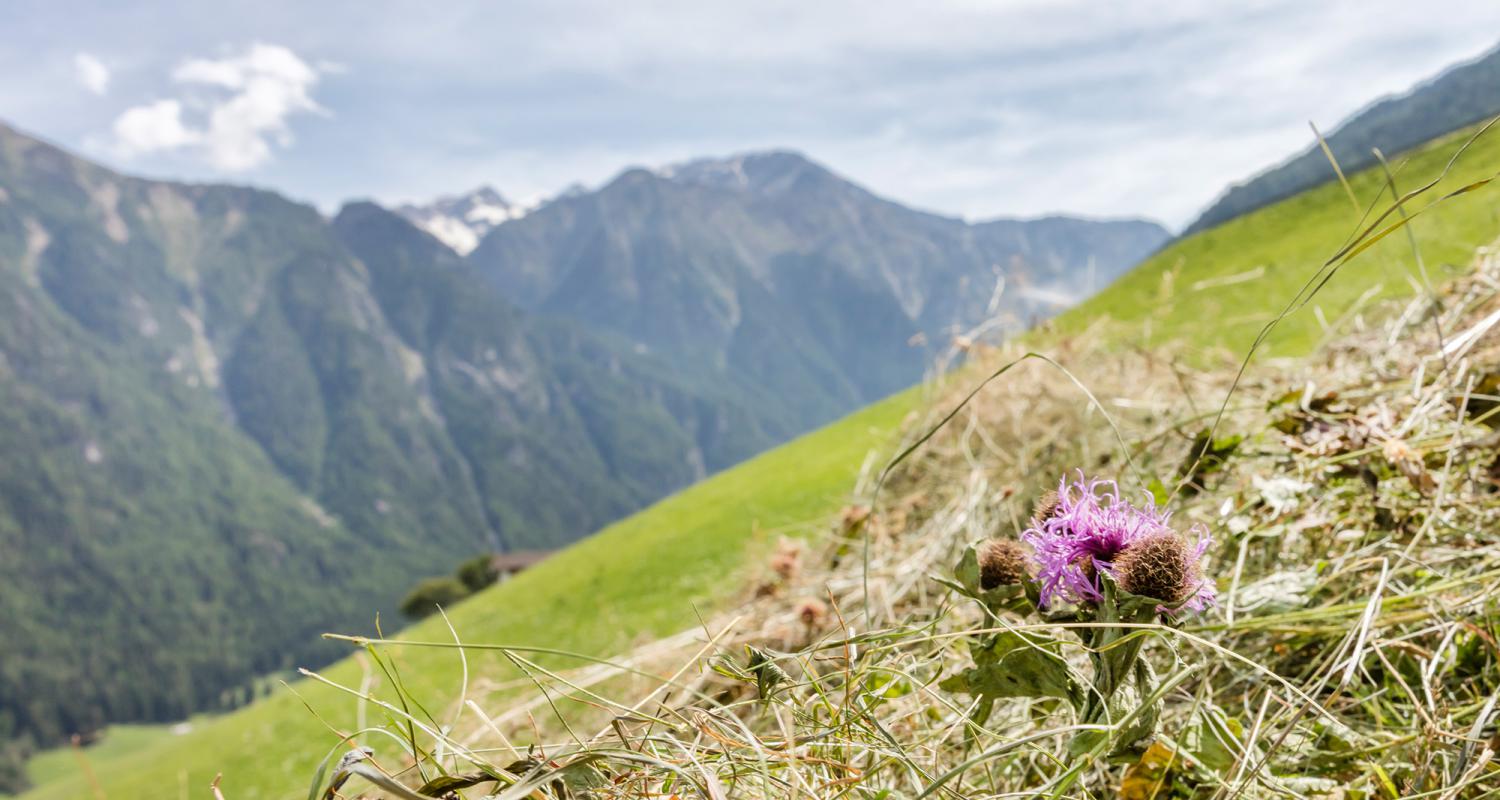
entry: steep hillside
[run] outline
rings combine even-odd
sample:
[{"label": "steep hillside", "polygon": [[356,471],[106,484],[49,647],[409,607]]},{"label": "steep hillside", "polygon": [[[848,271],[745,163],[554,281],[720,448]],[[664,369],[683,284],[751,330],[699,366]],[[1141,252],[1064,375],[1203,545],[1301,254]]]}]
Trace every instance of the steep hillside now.
[{"label": "steep hillside", "polygon": [[[419,357],[424,385],[455,446],[464,456],[489,518],[507,549],[549,547],[589,532],[659,496],[722,469],[794,433],[792,426],[769,423],[745,398],[702,381],[695,389],[690,377],[653,358],[563,321],[522,315],[466,263],[433,239],[373,204],[347,205],[333,222],[334,232],[367,269],[372,293],[401,341]],[[584,502],[559,502],[565,497],[586,498]]]},{"label": "steep hillside", "polygon": [[629,170],[596,192],[566,196],[488,234],[469,260],[521,307],[560,315],[625,339],[757,397],[757,407],[786,409],[801,428],[822,423],[849,409],[911,384],[954,335],[997,317],[1011,331],[1052,314],[1118,275],[1164,241],[1167,233],[1155,224],[1133,221],[1103,223],[1062,218],[974,224],[915,211],[875,196],[795,153],[775,152],[696,162],[661,171]]},{"label": "steep hillside", "polygon": [[[767,625],[798,631],[787,603],[803,591],[821,594],[821,572],[755,607],[744,596],[746,574],[764,575],[759,560],[745,561],[746,534],[759,527],[759,555],[777,534],[836,527],[827,520],[844,500],[864,454],[889,431],[907,411],[928,406],[909,393],[695,487],[562,554],[537,572],[491,590],[453,609],[454,625],[465,642],[555,648],[595,657],[619,652],[624,640],[692,628],[717,601],[757,611],[766,603],[782,603]],[[1143,276],[1122,279],[1090,307],[1059,322],[1062,334],[1094,326],[1114,308],[1127,317],[1123,325],[1099,325],[1085,342],[1135,346],[1151,319],[1151,341],[1173,347],[1189,363],[1203,357],[1200,346],[1241,346],[1247,327],[1231,325],[1222,339],[1217,327],[1233,314],[1268,320],[1288,298],[1284,287],[1304,280],[1345,240],[1354,224],[1341,193],[1319,190],[1175,244],[1148,265]],[[342,749],[294,697],[280,696],[219,720],[187,736],[162,742],[146,756],[96,763],[112,798],[150,797],[184,770],[197,782],[222,768],[235,798],[274,797],[303,784],[324,754]],[[1034,384],[1013,382],[1004,402],[1016,406],[1003,427],[950,429],[945,463],[970,468],[977,457],[1018,484],[1042,479],[1035,473],[1081,453],[1094,459],[1117,444],[1070,383],[1045,370],[1052,404],[1041,407]],[[1439,205],[1419,220],[1420,240],[1430,269],[1469,263],[1459,252],[1500,233],[1491,190]],[[402,679],[434,714],[449,714],[464,667],[450,649],[402,648],[396,650]],[[1161,402],[1176,402],[1183,375],[1150,354],[1135,357],[1153,382],[1132,384],[1141,391],[1103,394],[1111,413],[1136,413],[1151,432],[1162,429]],[[473,650],[467,665],[473,680],[468,697],[496,715],[509,708],[547,715],[546,705],[515,705],[513,673],[497,663],[494,651]],[[1317,300],[1331,320],[1368,288],[1370,274],[1409,267],[1400,249],[1382,254],[1378,248],[1365,254],[1331,282]],[[977,497],[998,486],[965,472],[928,482],[932,492],[908,492],[907,520],[932,520],[937,500],[955,494]],[[964,502],[928,535],[904,541],[934,545],[926,560],[954,540],[988,534]],[[347,731],[357,710],[354,699],[305,680],[295,687],[333,725]],[[1310,307],[1289,318],[1291,334],[1272,341],[1279,354],[1306,352],[1322,330]],[[1448,188],[1500,163],[1491,139],[1482,139],[1461,160]],[[1446,139],[1417,154],[1404,174],[1413,184],[1432,175],[1459,143]],[[899,556],[876,554],[896,587],[929,587],[921,566]],[[1108,353],[1105,367],[1079,374],[1101,394],[1116,377],[1136,375],[1137,369]],[[1052,410],[1092,421],[1090,438],[1056,434]],[[87,797],[85,781],[78,777],[39,790],[33,797]],[[438,619],[401,634],[411,640],[442,642],[451,637]],[[324,673],[350,687],[361,683],[361,665],[352,658]],[[845,591],[859,582],[847,548],[835,539],[829,560],[844,564]],[[1150,440],[1167,450],[1155,463],[1175,465],[1181,438],[1166,434]],[[1028,456],[994,463],[997,442],[1015,442],[1019,436]],[[1280,265],[1277,282],[1254,283],[1244,275],[1268,260]],[[516,652],[554,667],[577,666],[575,658]],[[1163,286],[1181,258],[1193,277]],[[401,748],[382,736],[377,747],[387,755]],[[1217,497],[1198,503],[1203,514],[1221,507]],[[378,696],[393,698],[387,679],[380,678]],[[368,724],[384,724],[379,713],[366,706]],[[1204,404],[1183,413],[1201,423]],[[1145,303],[1149,308],[1133,312],[1128,303]],[[676,647],[697,650],[686,637]],[[660,667],[667,674],[683,661]]]},{"label": "steep hillside", "polygon": [[[1325,136],[1327,144],[1345,173],[1354,172],[1376,164],[1373,148],[1388,155],[1408,149],[1468,125],[1500,114],[1500,49],[1473,61],[1454,67],[1403,94],[1380,101],[1354,115]],[[1184,231],[1185,237],[1294,195],[1337,178],[1326,155],[1316,143],[1292,159],[1227,190]]]},{"label": "steep hillside", "polygon": [[[313,635],[334,620],[355,624],[389,601],[387,585],[408,569],[395,562],[360,563],[356,555],[387,542],[369,543],[278,473],[256,443],[226,424],[224,398],[208,385],[218,377],[194,311],[216,301],[214,292],[170,294],[162,286],[174,270],[176,285],[208,286],[215,269],[262,270],[268,265],[252,253],[231,264],[211,259],[186,263],[163,254],[175,246],[213,247],[261,195],[239,190],[211,192],[125,181],[0,127],[0,447],[6,455],[0,479],[0,638],[13,644],[0,664],[0,739],[52,740],[117,719],[172,719],[194,709],[234,704],[240,688],[262,672],[329,656]],[[175,223],[196,216],[191,232]]]},{"label": "steep hillside", "polygon": [[[714,608],[739,588],[734,577],[751,554],[764,554],[781,534],[798,535],[823,525],[829,510],[842,504],[871,448],[883,448],[920,395],[910,391],[723,472],[613,526],[450,611],[452,623],[475,641],[545,642],[547,647],[602,657],[644,636],[660,636],[694,624],[695,608]],[[381,712],[367,707],[362,713],[348,697],[326,687],[298,680],[293,692],[281,691],[239,712],[202,723],[187,735],[158,737],[152,745],[90,763],[109,798],[159,798],[163,786],[201,786],[222,771],[225,790],[239,800],[282,798],[306,784],[321,758],[340,747],[303,703],[311,703],[327,723],[349,730],[361,719],[379,725]],[[403,683],[433,704],[445,704],[464,666],[449,652],[415,649],[402,653],[396,663]],[[76,770],[66,778],[37,788],[24,798],[92,798],[88,780]],[[432,618],[407,630],[410,636],[435,640],[451,639],[441,619]],[[512,678],[500,659],[479,655],[468,662],[477,674]],[[328,673],[358,683],[368,660],[344,659]],[[541,657],[544,664],[574,666],[576,659]]]},{"label": "steep hillside", "polygon": [[[1178,339],[1191,342],[1204,354],[1243,353],[1259,333],[1299,292],[1322,264],[1339,249],[1355,230],[1375,220],[1360,221],[1339,184],[1329,183],[1206,232],[1184,238],[1151,257],[1101,293],[1060,316],[1054,323],[1061,332],[1077,332],[1104,319],[1121,326],[1116,335],[1146,344]],[[1408,294],[1425,282],[1439,283],[1466,268],[1476,248],[1493,240],[1500,224],[1500,199],[1490,190],[1443,204],[1415,219],[1409,227],[1383,239],[1342,270],[1309,304],[1281,323],[1266,343],[1269,350],[1298,353],[1312,348],[1339,317],[1383,297]],[[1479,128],[1473,127],[1438,139],[1408,153],[1391,154],[1400,192],[1408,192],[1439,177],[1454,154]],[[1438,187],[1408,204],[1406,213],[1413,214],[1440,195],[1493,176],[1500,167],[1500,129],[1492,128],[1467,149]],[[1349,176],[1360,205],[1383,210],[1395,199],[1382,171],[1377,167]],[[1381,227],[1401,219],[1393,213]]]}]

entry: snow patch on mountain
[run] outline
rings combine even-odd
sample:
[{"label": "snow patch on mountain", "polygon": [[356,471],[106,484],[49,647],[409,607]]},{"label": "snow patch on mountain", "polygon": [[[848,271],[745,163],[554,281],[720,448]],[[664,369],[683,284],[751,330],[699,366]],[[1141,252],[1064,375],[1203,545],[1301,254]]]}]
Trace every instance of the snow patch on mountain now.
[{"label": "snow patch on mountain", "polygon": [[540,205],[540,200],[518,203],[508,200],[491,187],[486,186],[463,195],[442,197],[428,204],[403,204],[393,210],[429,233],[459,254],[466,255],[474,250],[489,231],[505,222],[521,218]]}]

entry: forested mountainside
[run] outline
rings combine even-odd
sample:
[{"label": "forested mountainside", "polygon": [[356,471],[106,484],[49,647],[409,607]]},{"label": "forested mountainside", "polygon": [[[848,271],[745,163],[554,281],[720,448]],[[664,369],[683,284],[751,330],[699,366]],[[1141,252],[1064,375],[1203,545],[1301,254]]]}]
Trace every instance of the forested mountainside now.
[{"label": "forested mountainside", "polygon": [[[920,377],[927,349],[907,343],[913,333],[946,331],[935,319],[973,325],[952,298],[979,291],[984,309],[1000,276],[1009,287],[1076,281],[1085,270],[1105,275],[1155,246],[1165,234],[1147,223],[1101,224],[1092,245],[1077,238],[1095,222],[965,224],[905,210],[850,188],[883,216],[844,207],[855,230],[897,237],[883,246],[833,241],[807,207],[772,214],[767,196],[680,178],[658,179],[704,203],[705,222],[672,205],[673,227],[620,244],[616,233],[664,216],[650,196],[617,197],[636,172],[592,196],[571,197],[495,229],[467,260],[397,215],[366,203],[349,204],[334,220],[271,192],[233,186],[181,184],[124,177],[3,125],[0,132],[0,442],[7,466],[0,468],[0,641],[25,643],[0,662],[0,739],[46,742],[114,720],[163,719],[242,701],[256,674],[325,658],[318,631],[366,629],[376,613],[390,611],[414,577],[441,572],[476,551],[560,546],[697,479]],[[543,229],[554,254],[501,254],[532,236],[509,227],[551,223],[585,207],[601,231]],[[754,244],[724,226],[735,213],[772,226],[778,239]],[[905,261],[866,262],[900,240],[911,249]],[[551,276],[546,293],[520,291],[517,276]],[[984,241],[1010,224],[1038,233],[1010,233],[1011,250]],[[1063,232],[1049,244],[1039,231],[1056,224]],[[740,212],[712,194],[742,197]]]},{"label": "forested mountainside", "polygon": [[[1495,50],[1476,60],[1450,68],[1437,77],[1401,95],[1380,100],[1340,124],[1325,140],[1346,175],[1377,163],[1374,148],[1389,156],[1470,124],[1500,114],[1500,50]],[[1322,149],[1315,143],[1293,158],[1227,190],[1183,232],[1185,236],[1219,224],[1336,178],[1336,173]]]},{"label": "forested mountainside", "polygon": [[556,546],[789,435],[749,417],[744,402],[724,392],[696,392],[662,365],[574,326],[522,316],[458,263],[402,261],[447,252],[404,222],[365,263],[340,241],[386,211],[353,206],[331,227],[313,210],[265,192],[221,186],[189,186],[127,179],[7,129],[0,131],[0,430],[7,466],[0,470],[1,639],[18,644],[0,664],[0,734],[45,742],[113,720],[177,718],[193,709],[236,703],[239,688],[262,672],[323,659],[318,633],[336,626],[366,627],[377,613],[391,610],[414,576],[447,570],[457,558],[494,548]]}]

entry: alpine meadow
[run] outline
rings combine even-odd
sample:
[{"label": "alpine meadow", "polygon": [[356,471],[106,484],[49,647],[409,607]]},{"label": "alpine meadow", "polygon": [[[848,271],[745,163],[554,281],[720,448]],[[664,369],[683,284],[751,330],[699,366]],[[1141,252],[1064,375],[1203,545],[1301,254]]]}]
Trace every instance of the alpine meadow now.
[{"label": "alpine meadow", "polygon": [[0,78],[0,736],[0,795],[25,800],[824,798],[1484,799],[1500,782],[1500,106],[1500,54],[1484,36],[1500,13],[1441,0],[1429,10],[1376,2],[1361,23],[1309,5],[965,5],[780,8],[438,3],[423,17],[393,4],[255,7],[219,0],[204,8],[154,1],[130,12],[93,3],[19,9],[0,64],[36,63],[26,79]]}]

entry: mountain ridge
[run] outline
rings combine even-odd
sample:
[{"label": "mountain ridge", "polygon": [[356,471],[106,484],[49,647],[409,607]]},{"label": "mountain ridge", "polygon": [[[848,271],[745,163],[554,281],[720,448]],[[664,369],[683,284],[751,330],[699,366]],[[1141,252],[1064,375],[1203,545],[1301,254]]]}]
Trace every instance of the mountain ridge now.
[{"label": "mountain ridge", "polygon": [[[1390,93],[1344,118],[1324,139],[1341,169],[1347,174],[1378,163],[1371,150],[1377,148],[1389,155],[1404,151],[1442,135],[1500,114],[1500,44],[1477,57],[1449,67],[1403,91]],[[1332,166],[1317,142],[1287,159],[1223,190],[1178,238],[1188,236],[1337,178]]]},{"label": "mountain ridge", "polygon": [[[410,582],[478,551],[568,541],[791,433],[762,431],[733,398],[701,392],[664,369],[592,335],[522,318],[477,280],[455,288],[431,250],[423,252],[417,278],[391,294],[396,265],[355,259],[316,210],[259,190],[154,182],[118,175],[6,128],[0,134],[0,274],[0,381],[10,429],[2,444],[14,468],[0,472],[0,541],[7,554],[3,601],[18,612],[0,618],[0,637],[31,644],[0,667],[0,736],[48,742],[113,721],[167,719],[243,701],[242,687],[264,672],[323,660],[333,652],[316,634],[334,627],[361,628],[376,613],[391,611]],[[431,331],[395,325],[419,303],[446,304],[443,317],[469,326]],[[405,222],[381,212],[383,226],[440,248]],[[429,358],[412,345],[429,332],[445,347]],[[86,660],[70,655],[85,632],[95,653]],[[481,379],[459,387],[449,378],[467,368]],[[721,423],[739,438],[713,434]],[[218,633],[234,644],[204,642]]]},{"label": "mountain ridge", "polygon": [[[694,161],[661,173],[643,168],[627,169],[594,192],[552,201],[523,218],[494,228],[468,258],[521,307],[563,316],[622,336],[648,350],[727,372],[736,361],[754,361],[753,353],[737,358],[735,333],[749,303],[767,302],[778,308],[795,307],[804,273],[814,272],[834,282],[821,288],[823,302],[836,303],[841,292],[876,304],[900,333],[883,348],[883,363],[897,363],[906,377],[921,373],[912,363],[929,358],[953,336],[999,312],[1011,314],[1011,331],[1052,310],[996,290],[1001,280],[1050,286],[1067,283],[1080,255],[1093,256],[1101,286],[1168,238],[1165,229],[1146,221],[1086,222],[1063,217],[971,223],[905,207],[874,194],[793,151],[776,151]],[[658,314],[636,315],[638,298],[648,295],[677,303],[677,315],[664,322]],[[786,323],[797,349],[815,353],[825,337]],[[865,402],[901,387],[876,378],[866,387]],[[918,335],[932,345],[912,354],[905,343]],[[671,319],[694,319],[692,331],[670,327]],[[649,268],[669,264],[670,285]],[[751,370],[762,384],[774,385],[775,376]],[[1102,244],[1089,243],[1089,233],[1110,233]],[[829,381],[848,382],[850,375],[827,375]]]}]

